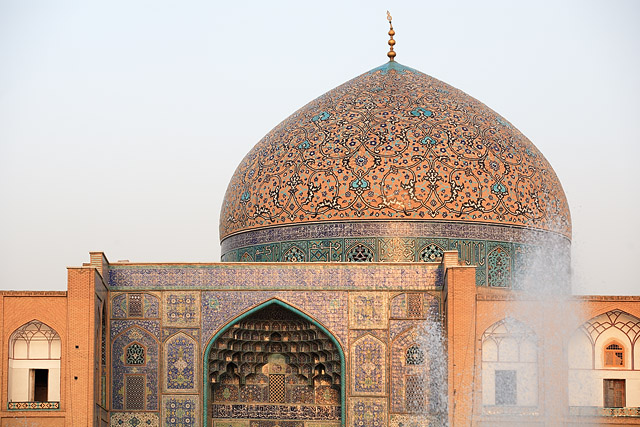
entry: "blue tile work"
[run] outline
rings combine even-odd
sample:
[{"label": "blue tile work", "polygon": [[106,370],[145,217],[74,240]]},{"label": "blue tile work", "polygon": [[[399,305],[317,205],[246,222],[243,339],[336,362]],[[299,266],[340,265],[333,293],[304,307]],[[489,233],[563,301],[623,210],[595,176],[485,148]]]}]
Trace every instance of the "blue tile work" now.
[{"label": "blue tile work", "polygon": [[126,329],[133,326],[138,326],[144,329],[152,334],[156,339],[160,340],[160,322],[152,320],[112,320],[110,327],[110,334],[112,341],[115,336],[119,334]]},{"label": "blue tile work", "polygon": [[160,421],[157,413],[147,412],[112,412],[110,422],[111,427],[160,427]]},{"label": "blue tile work", "polygon": [[327,292],[323,291],[307,292],[294,292],[288,291],[272,292],[264,291],[242,292],[223,292],[207,291],[202,293],[202,336],[201,340],[202,348],[205,348],[213,336],[220,328],[251,308],[256,306],[273,298],[277,298],[308,315],[331,331],[344,347],[347,342],[347,292]]},{"label": "blue tile work", "polygon": [[183,333],[179,333],[167,339],[163,348],[164,384],[164,390],[170,392],[187,392],[198,393],[198,376],[200,361],[197,342],[191,337]]},{"label": "blue tile work", "polygon": [[382,329],[387,327],[388,315],[387,313],[388,309],[387,294],[383,292],[353,292],[349,294],[350,302],[350,327],[361,329]]},{"label": "blue tile work", "polygon": [[352,348],[352,393],[357,394],[380,395],[385,393],[386,389],[386,345],[380,340],[370,335],[366,335],[353,343]]},{"label": "blue tile work", "polygon": [[[159,318],[159,302],[156,296],[149,294],[142,294],[142,308],[143,318]],[[129,317],[128,312],[128,294],[123,293],[113,296],[112,301],[112,318],[125,318]]]},{"label": "blue tile work", "polygon": [[[476,282],[478,286],[488,286],[505,287],[506,282],[513,284],[513,280],[505,280],[504,276],[492,274],[491,278],[495,283],[489,282],[488,269],[493,267],[488,265],[487,256],[495,246],[500,246],[509,258],[509,274],[516,268],[517,262],[514,257],[515,245],[529,245],[540,237],[557,242],[569,251],[569,243],[566,238],[532,230],[500,225],[423,223],[393,224],[378,222],[356,222],[349,224],[302,224],[274,229],[258,230],[231,236],[223,242],[223,261],[243,261],[250,262],[256,260],[256,252],[269,245],[272,255],[269,261],[294,261],[307,260],[311,262],[325,260],[348,262],[439,262],[443,250],[457,250],[466,265],[477,265]],[[315,242],[328,242],[321,251]],[[266,245],[252,246],[258,241],[270,244]],[[321,236],[335,237],[331,239],[317,240]],[[448,237],[414,237],[431,235]],[[291,253],[291,248],[295,248],[295,260]],[[281,253],[280,258],[274,259],[275,253]]]},{"label": "blue tile work", "polygon": [[243,290],[289,289],[301,290],[305,289],[344,290],[372,289],[385,290],[438,289],[442,284],[443,271],[440,264],[431,263],[397,264],[390,263],[373,265],[362,263],[350,265],[338,264],[257,264],[163,265],[154,266],[142,265],[111,265],[109,271],[109,284],[112,290],[171,290],[175,291],[192,289]]},{"label": "blue tile work", "polygon": [[[136,326],[134,326],[115,337],[112,342],[111,358],[112,404],[111,408],[115,410],[124,410],[124,396],[125,392],[124,387],[124,377],[128,374],[144,374],[146,377],[146,394],[145,410],[158,410],[158,368],[159,362],[158,343],[151,333]],[[145,363],[140,366],[128,366],[125,362],[125,350],[128,345],[135,342],[141,344],[145,349]]]},{"label": "blue tile work", "polygon": [[127,294],[121,294],[116,296],[112,300],[112,318],[127,318]]},{"label": "blue tile work", "polygon": [[164,327],[166,328],[162,328],[162,341],[165,341],[169,337],[177,333],[181,332],[187,334],[193,338],[197,341],[199,341],[199,329],[193,328],[168,328]]},{"label": "blue tile work", "polygon": [[159,318],[159,300],[156,296],[149,294],[143,294],[143,310],[145,318]]},{"label": "blue tile work", "polygon": [[512,270],[511,256],[509,254],[502,246],[497,246],[490,251],[487,257],[487,271],[488,283],[495,287],[510,287],[512,282],[512,278],[511,274]]},{"label": "blue tile work", "polygon": [[164,395],[162,398],[162,425],[176,427],[200,427],[200,423],[201,413],[199,409],[199,396],[187,395]]},{"label": "blue tile work", "polygon": [[376,398],[352,397],[349,402],[350,412],[350,420],[348,424],[355,427],[385,427],[387,424],[387,405],[386,398]]},{"label": "blue tile work", "polygon": [[184,327],[198,327],[200,318],[200,292],[171,291],[163,293],[163,326]]}]

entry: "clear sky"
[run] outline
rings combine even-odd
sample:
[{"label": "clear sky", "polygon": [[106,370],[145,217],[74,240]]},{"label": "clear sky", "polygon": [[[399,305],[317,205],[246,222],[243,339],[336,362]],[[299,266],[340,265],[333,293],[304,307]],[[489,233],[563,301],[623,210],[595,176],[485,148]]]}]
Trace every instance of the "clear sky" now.
[{"label": "clear sky", "polygon": [[88,262],[88,251],[104,251],[111,261],[126,259],[136,262],[211,262],[219,260],[218,216],[226,185],[240,160],[265,133],[301,106],[334,87],[387,61],[387,8],[395,20],[397,61],[436,77],[472,95],[502,115],[533,141],[551,163],[564,186],[572,212],[574,289],[575,293],[639,295],[640,188],[635,184],[640,153],[640,1],[572,1],[325,1],[321,2],[277,1],[210,2],[200,1],[113,1],[105,2],[0,0],[0,289],[66,290],[66,267]]}]

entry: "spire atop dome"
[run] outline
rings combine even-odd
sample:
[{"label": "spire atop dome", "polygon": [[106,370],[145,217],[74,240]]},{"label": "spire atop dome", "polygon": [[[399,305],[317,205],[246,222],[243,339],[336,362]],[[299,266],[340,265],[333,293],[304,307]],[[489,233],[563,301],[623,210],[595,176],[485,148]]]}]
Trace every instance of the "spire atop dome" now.
[{"label": "spire atop dome", "polygon": [[390,61],[394,61],[395,55],[396,57],[396,53],[394,50],[395,41],[392,36],[396,35],[392,25],[392,17],[389,11],[387,9],[387,20],[389,21],[390,29],[388,33],[390,37],[390,39],[388,42],[390,49],[387,55],[389,57]]}]

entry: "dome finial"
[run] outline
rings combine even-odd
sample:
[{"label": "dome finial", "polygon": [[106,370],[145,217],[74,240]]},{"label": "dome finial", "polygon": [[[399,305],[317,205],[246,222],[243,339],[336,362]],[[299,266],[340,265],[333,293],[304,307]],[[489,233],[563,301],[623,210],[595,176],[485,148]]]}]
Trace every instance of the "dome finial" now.
[{"label": "dome finial", "polygon": [[388,42],[390,49],[387,55],[389,57],[390,61],[394,61],[395,55],[396,57],[396,53],[394,50],[395,41],[392,36],[396,35],[392,25],[392,17],[389,11],[387,9],[387,20],[389,21],[390,29],[388,33],[390,37],[390,39]]}]

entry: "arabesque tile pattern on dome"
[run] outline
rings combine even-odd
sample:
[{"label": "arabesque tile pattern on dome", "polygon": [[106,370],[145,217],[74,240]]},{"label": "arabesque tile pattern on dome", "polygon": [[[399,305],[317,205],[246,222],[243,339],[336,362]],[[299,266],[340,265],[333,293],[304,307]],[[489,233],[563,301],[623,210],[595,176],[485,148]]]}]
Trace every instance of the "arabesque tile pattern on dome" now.
[{"label": "arabesque tile pattern on dome", "polygon": [[571,226],[568,205],[560,183],[548,162],[532,143],[509,123],[483,104],[459,90],[422,73],[394,62],[390,62],[337,87],[298,110],[264,137],[245,158],[236,171],[228,187],[221,213],[220,234],[222,239],[240,232],[281,225],[348,220],[438,220],[519,226],[555,232],[570,238]]}]

